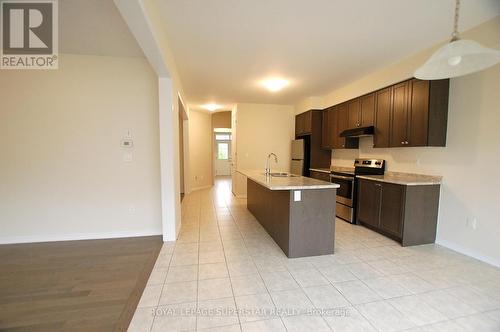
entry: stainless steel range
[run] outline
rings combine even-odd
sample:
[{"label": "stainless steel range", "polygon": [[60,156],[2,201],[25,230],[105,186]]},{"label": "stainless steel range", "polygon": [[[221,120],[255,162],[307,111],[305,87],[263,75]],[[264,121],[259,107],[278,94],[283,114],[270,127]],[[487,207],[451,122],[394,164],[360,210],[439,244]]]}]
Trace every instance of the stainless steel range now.
[{"label": "stainless steel range", "polygon": [[354,162],[353,168],[347,168],[331,167],[331,182],[339,184],[341,186],[337,190],[336,209],[337,217],[345,220],[351,223],[356,223],[356,218],[355,214],[356,208],[357,184],[356,175],[383,175],[385,171],[385,160],[377,159],[356,159]]}]

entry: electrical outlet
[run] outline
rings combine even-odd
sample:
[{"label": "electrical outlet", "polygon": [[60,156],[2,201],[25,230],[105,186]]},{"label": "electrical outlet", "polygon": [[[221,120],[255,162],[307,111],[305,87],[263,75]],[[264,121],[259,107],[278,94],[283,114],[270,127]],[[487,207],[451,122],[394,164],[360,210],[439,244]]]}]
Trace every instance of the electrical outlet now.
[{"label": "electrical outlet", "polygon": [[129,213],[131,214],[135,214],[136,210],[135,205],[130,205],[129,208]]},{"label": "electrical outlet", "polygon": [[127,153],[123,154],[123,161],[126,162],[132,162],[133,158],[132,154],[130,153]]},{"label": "electrical outlet", "polygon": [[473,230],[477,230],[478,225],[477,218],[472,216],[466,218],[466,228],[469,228]]},{"label": "electrical outlet", "polygon": [[473,230],[477,230],[477,218],[474,217],[471,222],[471,227]]}]

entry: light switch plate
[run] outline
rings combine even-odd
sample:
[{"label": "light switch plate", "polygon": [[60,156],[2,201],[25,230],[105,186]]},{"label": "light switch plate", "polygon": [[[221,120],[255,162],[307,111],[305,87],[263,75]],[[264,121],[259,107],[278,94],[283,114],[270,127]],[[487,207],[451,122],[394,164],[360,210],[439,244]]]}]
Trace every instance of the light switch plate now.
[{"label": "light switch plate", "polygon": [[132,162],[133,158],[132,154],[130,153],[127,153],[123,154],[123,161],[126,162]]},{"label": "light switch plate", "polygon": [[299,190],[295,191],[294,192],[294,201],[296,202],[301,201],[301,191]]}]

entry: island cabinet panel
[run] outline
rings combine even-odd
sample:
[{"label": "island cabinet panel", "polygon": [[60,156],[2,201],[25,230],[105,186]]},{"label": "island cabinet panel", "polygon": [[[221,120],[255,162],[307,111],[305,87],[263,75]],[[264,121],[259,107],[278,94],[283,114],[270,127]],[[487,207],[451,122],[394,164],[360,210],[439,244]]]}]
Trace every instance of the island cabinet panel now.
[{"label": "island cabinet panel", "polygon": [[335,223],[335,211],[336,189],[319,189],[315,190],[302,190],[301,201],[294,201],[293,191],[290,191],[290,233],[289,249],[287,255],[289,257],[302,257],[332,254],[334,253]]},{"label": "island cabinet panel", "polygon": [[296,201],[294,195],[294,190],[271,190],[248,178],[247,183],[247,208],[256,218],[263,227],[280,247],[289,258],[334,254],[335,212],[335,205],[336,189],[313,189],[301,190],[300,200]]},{"label": "island cabinet panel", "polygon": [[405,246],[434,243],[436,235],[440,185],[402,185],[363,179],[358,179],[357,222],[400,242]]},{"label": "island cabinet panel", "polygon": [[247,182],[247,208],[255,217],[274,240],[284,251],[287,255],[289,240],[289,195],[290,197],[289,191],[271,191],[253,181],[249,180]]}]

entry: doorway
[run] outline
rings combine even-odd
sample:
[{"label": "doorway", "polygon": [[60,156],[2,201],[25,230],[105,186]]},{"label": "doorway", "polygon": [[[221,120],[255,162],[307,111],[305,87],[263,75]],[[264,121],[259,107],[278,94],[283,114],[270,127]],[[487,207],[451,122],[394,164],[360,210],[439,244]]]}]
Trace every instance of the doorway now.
[{"label": "doorway", "polygon": [[214,132],[214,153],[215,151],[214,159],[215,157],[214,163],[215,167],[214,176],[231,176],[231,141],[232,137],[230,132]]},{"label": "doorway", "polygon": [[184,149],[185,151],[184,142],[184,124],[187,117],[186,111],[179,95],[178,98],[178,106],[179,116],[178,114],[179,122],[179,162],[179,166],[180,188],[180,196],[182,202],[185,194],[185,173],[184,169],[185,165],[184,160]]}]

